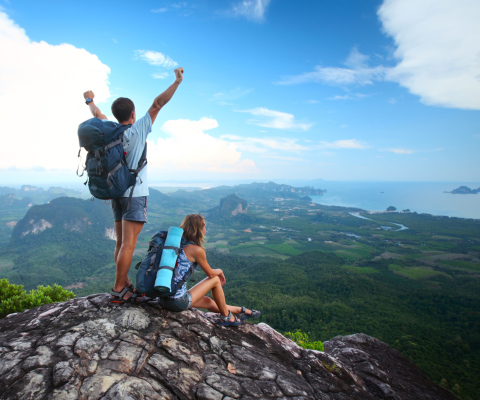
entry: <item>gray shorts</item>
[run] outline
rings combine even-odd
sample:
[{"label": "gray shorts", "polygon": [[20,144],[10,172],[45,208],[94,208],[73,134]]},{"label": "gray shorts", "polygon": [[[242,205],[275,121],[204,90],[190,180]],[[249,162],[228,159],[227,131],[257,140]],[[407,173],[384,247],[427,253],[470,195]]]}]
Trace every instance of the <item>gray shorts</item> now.
[{"label": "gray shorts", "polygon": [[182,297],[174,299],[175,298],[160,298],[160,304],[165,308],[171,311],[178,312],[184,311],[188,309],[191,305],[192,301],[192,296],[187,290]]},{"label": "gray shorts", "polygon": [[122,220],[136,221],[141,222],[147,222],[147,196],[142,196],[140,197],[132,197],[131,202],[130,208],[131,209],[127,210],[128,201],[128,197],[121,197],[116,199],[112,199],[111,201],[114,219],[115,223]]}]

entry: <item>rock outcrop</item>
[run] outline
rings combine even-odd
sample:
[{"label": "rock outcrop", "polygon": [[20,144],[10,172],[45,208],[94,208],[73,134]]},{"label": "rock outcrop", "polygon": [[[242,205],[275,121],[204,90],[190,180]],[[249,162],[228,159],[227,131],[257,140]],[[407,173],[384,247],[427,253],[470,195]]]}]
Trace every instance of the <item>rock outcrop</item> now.
[{"label": "rock outcrop", "polygon": [[265,324],[253,325],[247,322],[238,328],[225,328],[215,324],[215,316],[194,309],[181,313],[173,313],[163,309],[155,301],[118,305],[109,303],[109,295],[99,294],[60,303],[47,305],[0,319],[0,399],[63,399],[115,400],[122,399],[202,399],[206,400],[257,399],[391,399],[455,399],[450,393],[430,381],[402,355],[378,340],[362,334],[335,338],[325,343],[325,352],[304,350]]},{"label": "rock outcrop", "polygon": [[248,210],[248,204],[246,200],[241,198],[235,194],[230,194],[220,200],[219,206],[213,209],[208,212],[209,219],[218,220],[228,220],[234,217],[237,217],[241,214],[247,214]]}]

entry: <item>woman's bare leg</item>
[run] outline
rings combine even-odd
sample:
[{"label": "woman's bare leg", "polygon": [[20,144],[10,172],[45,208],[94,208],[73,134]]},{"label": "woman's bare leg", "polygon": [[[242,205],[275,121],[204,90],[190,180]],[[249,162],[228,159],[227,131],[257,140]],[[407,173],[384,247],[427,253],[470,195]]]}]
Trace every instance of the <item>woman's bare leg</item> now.
[{"label": "woman's bare leg", "polygon": [[[224,316],[227,316],[229,310],[233,313],[239,313],[242,309],[239,307],[227,306],[222,286],[219,277],[217,276],[213,278],[206,278],[190,289],[189,291],[192,297],[192,302],[191,306],[194,307],[205,308],[213,312],[218,312]],[[213,300],[205,296],[211,289]]]},{"label": "woman's bare leg", "polygon": [[[203,298],[199,300],[194,304],[192,303],[191,307],[199,308],[203,308],[215,313],[220,313],[220,311],[214,300],[207,296],[204,296]],[[241,312],[241,307],[227,305],[227,310],[233,312],[231,313],[237,314]]]}]

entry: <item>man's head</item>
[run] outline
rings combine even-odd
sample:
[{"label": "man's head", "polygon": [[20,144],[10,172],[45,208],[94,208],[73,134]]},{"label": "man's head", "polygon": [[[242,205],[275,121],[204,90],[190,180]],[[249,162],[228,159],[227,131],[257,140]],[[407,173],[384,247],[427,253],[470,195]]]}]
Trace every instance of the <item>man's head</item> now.
[{"label": "man's head", "polygon": [[134,104],[130,99],[121,97],[115,100],[112,105],[111,109],[114,116],[120,124],[126,122],[130,123],[134,123],[136,118],[135,112],[135,108]]}]

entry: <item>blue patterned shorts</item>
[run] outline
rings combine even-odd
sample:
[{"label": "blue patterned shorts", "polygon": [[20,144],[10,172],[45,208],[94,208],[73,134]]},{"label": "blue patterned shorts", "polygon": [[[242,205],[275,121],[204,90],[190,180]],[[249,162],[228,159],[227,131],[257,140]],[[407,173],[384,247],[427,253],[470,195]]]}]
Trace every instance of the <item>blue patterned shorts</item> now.
[{"label": "blue patterned shorts", "polygon": [[176,299],[172,298],[160,298],[160,304],[165,308],[171,311],[178,312],[184,311],[186,310],[191,306],[192,300],[191,294],[187,291],[186,291],[184,295],[181,297]]}]

